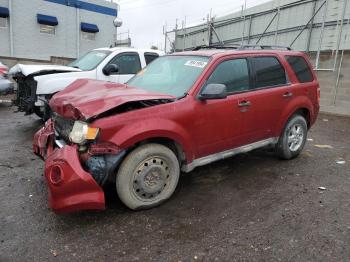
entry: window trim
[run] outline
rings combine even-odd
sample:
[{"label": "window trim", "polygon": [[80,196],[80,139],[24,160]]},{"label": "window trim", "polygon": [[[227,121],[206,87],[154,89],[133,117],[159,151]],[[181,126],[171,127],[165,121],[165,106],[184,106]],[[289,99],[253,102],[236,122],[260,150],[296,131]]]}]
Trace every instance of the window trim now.
[{"label": "window trim", "polygon": [[154,52],[144,52],[143,56],[144,56],[146,66],[147,65],[151,63],[152,62],[148,63],[147,63],[146,59],[146,55],[153,55],[158,57],[154,59],[151,61],[154,62],[152,61],[160,57],[160,55],[158,53]]},{"label": "window trim", "polygon": [[[109,65],[110,63],[111,65],[111,61],[116,58],[123,55],[127,54],[131,54],[135,55],[135,54],[137,55],[140,66],[140,70],[142,70],[142,66],[139,53],[138,52],[134,52],[130,51],[131,52],[123,52],[116,55],[109,60],[106,64],[103,69]],[[132,74],[121,74],[118,72],[116,73],[111,73],[111,75],[134,75],[138,73]]]},{"label": "window trim", "polygon": [[[267,54],[269,55],[264,55],[250,56],[246,58],[248,58],[251,69],[252,75],[252,82],[253,80],[252,88],[249,90],[252,91],[259,90],[268,89],[286,86],[290,86],[291,84],[287,71],[285,67],[278,56],[271,54]],[[285,74],[286,79],[286,83],[275,85],[266,86],[262,87],[256,87],[257,80],[256,78],[257,74],[252,61],[256,58],[260,58],[261,57],[272,57],[276,59],[283,69]]]},{"label": "window trim", "polygon": [[248,58],[250,57],[246,56],[235,56],[233,57],[227,57],[224,59],[218,62],[209,74],[207,78],[205,80],[199,91],[196,96],[198,99],[201,94],[204,88],[207,84],[207,82],[208,80],[220,64],[221,64],[227,61],[233,60],[242,59],[246,60],[247,64],[248,73],[249,83],[249,87],[247,90],[241,91],[227,92],[227,96],[235,95],[236,94],[245,93],[251,91],[251,87],[253,83],[252,80],[251,68],[250,63]]}]

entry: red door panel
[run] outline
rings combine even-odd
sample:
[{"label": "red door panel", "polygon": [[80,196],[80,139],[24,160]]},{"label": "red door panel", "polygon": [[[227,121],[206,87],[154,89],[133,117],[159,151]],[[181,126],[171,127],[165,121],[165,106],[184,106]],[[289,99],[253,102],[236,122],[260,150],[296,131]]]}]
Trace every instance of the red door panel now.
[{"label": "red door panel", "polygon": [[241,133],[241,120],[242,115],[237,106],[238,101],[237,96],[232,95],[224,99],[201,101],[197,101],[194,107],[194,118],[193,129],[191,132],[195,141],[197,153],[197,157],[200,157],[223,151],[231,148],[238,144],[239,144],[239,136]]}]

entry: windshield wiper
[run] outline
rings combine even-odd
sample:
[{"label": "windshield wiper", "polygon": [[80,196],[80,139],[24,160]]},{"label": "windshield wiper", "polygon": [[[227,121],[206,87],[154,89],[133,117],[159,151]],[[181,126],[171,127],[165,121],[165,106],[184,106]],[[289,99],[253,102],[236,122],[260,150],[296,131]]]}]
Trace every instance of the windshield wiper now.
[{"label": "windshield wiper", "polygon": [[186,97],[188,94],[186,91],[182,96],[176,98],[176,100],[179,100]]}]

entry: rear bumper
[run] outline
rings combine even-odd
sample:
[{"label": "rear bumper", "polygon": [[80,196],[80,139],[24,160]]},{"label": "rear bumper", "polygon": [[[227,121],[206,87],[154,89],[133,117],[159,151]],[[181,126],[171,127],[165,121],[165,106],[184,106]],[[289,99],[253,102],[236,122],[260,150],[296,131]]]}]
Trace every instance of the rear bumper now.
[{"label": "rear bumper", "polygon": [[101,210],[105,209],[105,200],[103,188],[99,186],[90,173],[87,172],[82,168],[76,146],[65,145],[61,148],[55,148],[54,144],[55,138],[52,120],[48,120],[43,128],[38,131],[34,136],[33,145],[33,149],[34,153],[45,159],[45,176],[48,186],[49,204],[55,213],[62,213],[90,209],[96,209]]},{"label": "rear bumper", "polygon": [[105,202],[104,191],[96,182],[89,173],[84,170],[81,166],[76,148],[67,145],[62,148],[56,148],[51,155],[48,156],[45,163],[45,176],[49,191],[49,203],[54,212],[59,213],[69,212],[90,209],[96,209],[101,210],[105,209]]}]

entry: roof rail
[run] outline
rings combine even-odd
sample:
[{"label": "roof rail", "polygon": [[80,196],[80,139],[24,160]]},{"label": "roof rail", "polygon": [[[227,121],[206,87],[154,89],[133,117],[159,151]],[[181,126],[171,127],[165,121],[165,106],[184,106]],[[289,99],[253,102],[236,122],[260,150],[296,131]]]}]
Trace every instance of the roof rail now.
[{"label": "roof rail", "polygon": [[254,49],[277,50],[292,50],[291,48],[287,46],[269,45],[253,45],[245,44],[243,45],[239,44],[235,44],[233,45],[228,46],[224,45],[206,45],[198,46],[192,49],[192,51],[197,51],[203,49],[227,49],[244,50]]},{"label": "roof rail", "polygon": [[242,45],[238,48],[241,49],[262,49],[279,50],[292,50],[291,47],[287,46],[271,45],[258,45],[252,44],[254,45],[245,44],[247,45]]},{"label": "roof rail", "polygon": [[223,45],[205,45],[197,46],[192,49],[192,51],[197,51],[203,49],[237,49],[242,45],[238,44],[236,45],[229,46]]}]

